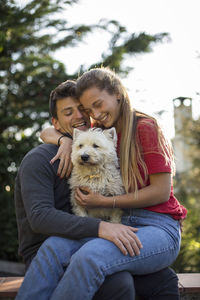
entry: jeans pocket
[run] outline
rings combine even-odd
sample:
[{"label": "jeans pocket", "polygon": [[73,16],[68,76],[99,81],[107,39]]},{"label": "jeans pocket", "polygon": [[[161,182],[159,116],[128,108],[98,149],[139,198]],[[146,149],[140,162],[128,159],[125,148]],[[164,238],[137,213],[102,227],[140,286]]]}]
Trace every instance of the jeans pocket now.
[{"label": "jeans pocket", "polygon": [[131,216],[122,216],[122,217],[121,221],[123,225],[130,226],[131,226],[130,217]]}]

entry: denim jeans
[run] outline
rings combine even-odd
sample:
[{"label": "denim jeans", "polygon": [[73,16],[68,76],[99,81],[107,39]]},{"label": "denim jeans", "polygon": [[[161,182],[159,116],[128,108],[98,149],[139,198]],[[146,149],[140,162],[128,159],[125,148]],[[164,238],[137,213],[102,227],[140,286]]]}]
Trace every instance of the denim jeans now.
[{"label": "denim jeans", "polygon": [[146,300],[180,300],[180,297],[178,285],[178,278],[176,274],[171,268],[167,267],[167,268],[161,270],[150,274],[142,275],[138,275],[134,276],[134,285],[136,294]]},{"label": "denim jeans", "polygon": [[[25,275],[24,280],[19,290],[17,295],[16,300],[45,300],[50,299],[53,292],[58,285],[58,284],[70,262],[72,256],[88,239],[76,240],[72,240],[64,238],[58,237],[51,237],[46,240],[39,249],[36,256],[33,259]],[[65,299],[65,291],[63,291],[61,299]]]},{"label": "denim jeans", "polygon": [[137,234],[143,245],[139,255],[132,257],[128,255],[124,256],[116,246],[111,242],[100,238],[84,239],[77,241],[56,237],[52,237],[46,240],[39,250],[37,256],[35,257],[28,270],[21,288],[16,299],[18,300],[27,299],[46,299],[57,300],[61,299],[80,300],[92,299],[94,295],[104,281],[106,276],[125,270],[130,272],[134,275],[141,275],[155,272],[164,268],[173,263],[177,256],[180,248],[180,231],[179,222],[173,219],[168,215],[160,214],[141,209],[131,209],[131,216],[126,216],[122,217],[122,223],[139,229]]}]

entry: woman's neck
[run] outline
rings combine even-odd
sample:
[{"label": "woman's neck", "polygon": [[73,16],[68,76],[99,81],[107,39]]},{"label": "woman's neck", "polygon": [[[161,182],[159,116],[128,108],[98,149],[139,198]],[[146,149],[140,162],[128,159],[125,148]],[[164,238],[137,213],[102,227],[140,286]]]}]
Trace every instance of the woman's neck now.
[{"label": "woman's neck", "polygon": [[117,134],[121,133],[122,129],[122,121],[120,117],[113,125],[113,127],[115,127]]}]

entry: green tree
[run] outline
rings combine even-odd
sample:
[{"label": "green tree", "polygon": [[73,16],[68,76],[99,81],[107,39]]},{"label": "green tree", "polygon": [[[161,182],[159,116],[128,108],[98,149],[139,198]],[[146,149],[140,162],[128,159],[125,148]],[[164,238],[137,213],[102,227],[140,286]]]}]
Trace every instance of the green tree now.
[{"label": "green tree", "polygon": [[[152,36],[144,33],[137,34],[129,34],[126,29],[116,21],[103,20],[98,24],[89,26],[76,24],[71,27],[67,21],[60,18],[60,13],[69,6],[79,2],[75,0],[46,0],[42,1],[36,0],[29,1],[24,7],[20,7],[18,2],[13,0],[0,0],[1,7],[0,16],[0,167],[1,171],[0,176],[1,183],[0,200],[1,211],[0,216],[1,246],[0,255],[1,259],[17,260],[17,232],[14,209],[14,181],[19,164],[25,154],[32,148],[38,144],[38,133],[45,121],[49,120],[48,109],[48,100],[50,91],[61,82],[70,78],[76,78],[78,74],[67,74],[64,65],[53,57],[54,52],[62,47],[74,47],[96,29],[107,30],[110,34],[110,40],[109,47],[102,56],[103,60],[93,65],[102,65],[109,66],[117,71],[127,74],[130,69],[122,66],[122,62],[127,54],[131,54],[151,51],[154,44],[163,40],[168,34],[164,33]],[[84,72],[84,65],[80,70]]]},{"label": "green tree", "polygon": [[[62,81],[68,78],[63,64],[52,58],[51,53],[61,46],[70,46],[82,38],[77,32],[85,33],[91,29],[77,26],[70,28],[66,27],[66,22],[59,19],[53,18],[54,14],[62,10],[61,4],[72,4],[77,1],[32,1],[23,8],[20,8],[13,0],[1,1],[0,24],[0,102],[1,106],[0,111],[0,162],[1,174],[0,176],[2,189],[0,198],[1,212],[1,219],[0,228],[3,233],[1,236],[1,257],[10,259],[14,259],[17,245],[16,232],[16,227],[13,198],[14,180],[18,166],[22,158],[30,149],[38,144],[38,137],[37,133],[44,121],[48,119],[48,96],[52,88]],[[66,31],[65,37],[58,37],[56,33]],[[52,18],[48,18],[51,14]]]},{"label": "green tree", "polygon": [[200,258],[199,254],[200,248],[200,221],[199,217],[200,207],[200,119],[196,120],[188,120],[183,124],[183,128],[181,131],[187,145],[189,145],[187,154],[190,159],[191,163],[191,167],[188,171],[181,174],[179,176],[176,180],[176,187],[178,190],[177,196],[181,201],[188,209],[188,215],[184,223],[182,238],[182,242],[181,249],[180,253],[174,265],[175,270],[178,272],[200,272]]}]

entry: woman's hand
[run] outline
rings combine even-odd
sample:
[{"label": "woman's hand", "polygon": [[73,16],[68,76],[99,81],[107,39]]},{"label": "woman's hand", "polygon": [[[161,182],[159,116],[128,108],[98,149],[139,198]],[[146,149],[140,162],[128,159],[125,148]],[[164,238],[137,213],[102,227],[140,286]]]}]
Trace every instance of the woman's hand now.
[{"label": "woman's hand", "polygon": [[71,154],[72,148],[72,140],[67,137],[63,137],[60,141],[60,145],[57,154],[51,159],[50,163],[52,164],[58,159],[60,159],[60,161],[58,169],[57,174],[60,178],[64,178],[64,176],[69,177],[70,174],[72,170]]},{"label": "woman's hand", "polygon": [[125,255],[129,254],[131,256],[139,255],[140,253],[140,249],[142,248],[142,244],[136,234],[134,233],[138,231],[138,229],[133,227],[132,227],[121,224],[115,224],[102,221],[101,220],[99,227],[99,232],[98,237],[103,238],[112,242],[119,248],[121,252]]},{"label": "woman's hand", "polygon": [[75,199],[78,205],[79,205],[86,208],[102,207],[101,202],[102,202],[101,200],[103,196],[100,194],[92,192],[89,188],[85,187],[80,187],[76,189],[75,195]]},{"label": "woman's hand", "polygon": [[[129,254],[131,256],[139,255],[142,245],[139,239],[135,233],[139,230],[139,229],[128,226],[121,224],[115,224],[107,222],[101,221],[99,227],[99,231],[98,236],[112,242],[119,248],[121,252],[125,255]],[[105,197],[100,194],[92,192],[89,188],[85,187],[80,187],[76,189],[75,198],[76,202],[81,206],[87,208],[101,207],[105,207],[104,203],[105,203],[104,198],[108,198],[110,197]]]},{"label": "woman's hand", "polygon": [[[72,141],[70,138],[66,137],[62,137],[60,140],[59,145],[60,145],[57,153],[52,159],[50,162],[52,164],[58,159],[60,159],[60,161],[58,169],[57,174],[60,178],[64,178],[64,176],[68,177],[70,175],[72,168],[71,157],[72,145]],[[56,145],[58,144],[58,140],[63,134],[58,131],[53,127],[49,127],[41,131],[40,138],[46,143],[54,144]]]}]

